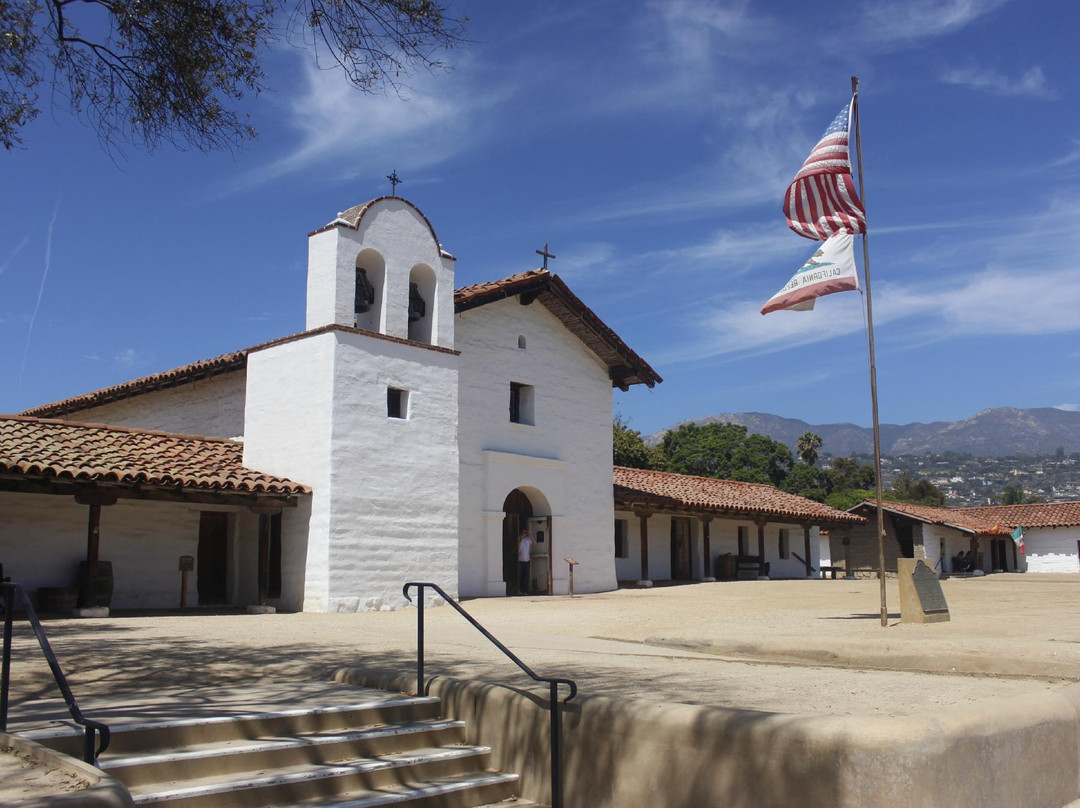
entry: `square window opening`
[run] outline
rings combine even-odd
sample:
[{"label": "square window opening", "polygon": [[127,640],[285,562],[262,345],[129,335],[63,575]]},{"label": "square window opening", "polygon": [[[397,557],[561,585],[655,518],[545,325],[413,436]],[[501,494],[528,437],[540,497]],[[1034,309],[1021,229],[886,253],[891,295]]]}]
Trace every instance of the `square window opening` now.
[{"label": "square window opening", "polygon": [[519,383],[511,382],[510,387],[510,399],[509,406],[510,422],[528,425],[535,425],[535,387]]},{"label": "square window opening", "polygon": [[409,395],[408,391],[402,389],[391,387],[387,387],[387,416],[390,418],[403,419],[407,419],[408,415],[408,403]]}]

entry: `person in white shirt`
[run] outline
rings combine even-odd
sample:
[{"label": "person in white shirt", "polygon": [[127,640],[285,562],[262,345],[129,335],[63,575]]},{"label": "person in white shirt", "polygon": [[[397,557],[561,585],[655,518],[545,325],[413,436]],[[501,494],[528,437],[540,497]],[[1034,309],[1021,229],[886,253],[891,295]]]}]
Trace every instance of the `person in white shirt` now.
[{"label": "person in white shirt", "polygon": [[530,594],[531,590],[531,548],[533,540],[528,530],[522,529],[518,543],[519,594],[524,595]]}]

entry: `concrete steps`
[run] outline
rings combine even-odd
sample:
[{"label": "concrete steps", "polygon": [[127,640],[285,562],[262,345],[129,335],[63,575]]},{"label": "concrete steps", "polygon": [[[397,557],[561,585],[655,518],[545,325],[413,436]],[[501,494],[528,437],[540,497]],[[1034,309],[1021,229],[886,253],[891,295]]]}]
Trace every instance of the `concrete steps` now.
[{"label": "concrete steps", "polygon": [[[285,692],[259,705],[259,687],[253,688],[251,704],[242,704],[233,690],[226,709],[214,711],[211,693],[190,694],[201,703],[183,705],[183,694],[174,694],[173,716],[145,705],[113,706],[113,721],[104,707],[94,715],[110,723],[112,742],[97,764],[129,789],[135,804],[176,808],[278,808],[306,806],[324,808],[374,808],[386,805],[429,806],[433,808],[471,808],[512,798],[517,791],[517,775],[490,771],[489,748],[467,744],[464,722],[441,719],[439,699],[390,694],[365,688],[334,688],[334,704],[317,706],[317,695],[307,692],[300,707],[292,707]],[[55,722],[19,734],[78,757],[82,737]]]}]

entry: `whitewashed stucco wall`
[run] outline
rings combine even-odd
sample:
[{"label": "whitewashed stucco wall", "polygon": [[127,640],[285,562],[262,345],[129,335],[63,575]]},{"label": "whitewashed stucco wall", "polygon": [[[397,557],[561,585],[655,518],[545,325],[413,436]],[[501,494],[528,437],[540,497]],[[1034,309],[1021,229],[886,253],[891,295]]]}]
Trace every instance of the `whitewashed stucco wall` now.
[{"label": "whitewashed stucco wall", "polygon": [[364,249],[371,249],[378,253],[385,263],[385,288],[376,290],[383,303],[380,333],[405,339],[409,336],[408,309],[410,272],[414,266],[428,266],[436,275],[434,300],[426,300],[433,322],[431,343],[450,349],[454,346],[453,308],[454,260],[442,255],[429,227],[417,210],[402,199],[384,199],[376,202],[366,211],[357,229],[341,225],[319,232],[309,237],[309,255],[306,328],[310,330],[329,324],[353,326],[356,258]]},{"label": "whitewashed stucco wall", "polygon": [[[408,580],[434,581],[454,597],[457,592],[458,454],[456,439],[458,421],[457,356],[452,353],[349,333],[339,333],[335,365],[331,479],[330,568],[329,608],[333,611],[356,611],[404,606],[401,587]],[[407,418],[387,418],[387,387],[408,391]]]},{"label": "whitewashed stucco wall", "polygon": [[[606,367],[539,302],[524,307],[514,298],[478,307],[456,316],[456,345],[461,352],[459,381],[460,519],[459,583],[461,595],[494,595],[502,593],[501,537],[502,503],[511,491],[521,487],[531,497],[536,515],[553,515],[552,541],[554,592],[565,592],[568,585],[566,555],[581,562],[575,570],[576,592],[604,591],[616,587],[612,540],[613,526],[611,425],[613,396]],[[516,424],[509,421],[510,382],[533,386],[535,424]],[[519,337],[525,337],[525,349],[519,348]]]},{"label": "whitewashed stucco wall", "polygon": [[[181,579],[177,564],[181,555],[197,556],[200,514],[203,510],[229,511],[229,598],[235,603],[245,590],[243,562],[256,538],[253,524],[243,509],[121,499],[114,505],[101,508],[100,533],[100,559],[112,563],[114,583],[112,609],[175,608],[179,606]],[[85,559],[88,507],[75,503],[73,497],[53,495],[1,494],[0,499],[0,554],[5,574],[24,586],[34,598],[39,587],[75,587],[78,563]],[[189,576],[188,604],[197,605],[197,573]]]},{"label": "whitewashed stucco wall", "polygon": [[[245,441],[245,464],[307,484],[313,488],[307,525],[301,523],[307,508],[284,514],[283,525],[283,601],[294,597],[299,544],[305,544],[304,611],[354,611],[402,606],[401,585],[409,579],[433,580],[455,595],[457,586],[456,551],[458,458],[455,440],[457,425],[457,356],[452,353],[352,332],[336,331],[306,337],[256,352],[249,358],[248,431]],[[387,411],[387,387],[408,391],[407,419],[389,418]]]},{"label": "whitewashed stucco wall", "polygon": [[[711,577],[716,557],[725,554],[738,555],[738,527],[747,527],[748,538],[746,550],[748,555],[757,555],[757,527],[752,523],[723,519],[714,519],[710,524],[710,555],[708,572],[702,572],[702,549],[703,533],[700,519],[692,518],[691,568],[693,578]],[[770,565],[770,578],[805,578],[805,565],[793,557],[795,552],[804,557],[804,534],[802,526],[774,523],[768,523],[765,529],[765,559]],[[649,536],[649,575],[651,580],[667,580],[671,578],[671,516],[664,514],[655,514],[648,519],[647,527]],[[628,558],[615,560],[620,581],[635,581],[640,579],[640,554],[641,542],[640,518],[629,511],[615,511],[614,518],[628,520]],[[816,569],[820,567],[819,534],[815,526],[810,533],[811,565]],[[779,532],[782,528],[789,531],[789,558],[779,558]]]},{"label": "whitewashed stucco wall", "polygon": [[244,433],[244,421],[246,374],[242,369],[167,389],[143,393],[128,398],[61,416],[63,420],[104,424],[185,434],[231,438],[242,437]]},{"label": "whitewashed stucco wall", "polygon": [[1033,573],[1077,573],[1079,565],[1077,541],[1080,540],[1080,525],[1054,528],[1028,528],[1025,533],[1025,546],[1026,554],[1019,556],[1021,568]]},{"label": "whitewashed stucco wall", "polygon": [[[309,336],[251,353],[248,357],[244,465],[311,486],[313,493],[303,509],[285,509],[282,520],[283,603],[309,611],[327,611],[329,594],[330,457],[332,433],[334,357],[337,341],[333,332]],[[302,582],[303,592],[297,592],[295,586]],[[303,570],[302,577],[295,574],[297,569]]]}]

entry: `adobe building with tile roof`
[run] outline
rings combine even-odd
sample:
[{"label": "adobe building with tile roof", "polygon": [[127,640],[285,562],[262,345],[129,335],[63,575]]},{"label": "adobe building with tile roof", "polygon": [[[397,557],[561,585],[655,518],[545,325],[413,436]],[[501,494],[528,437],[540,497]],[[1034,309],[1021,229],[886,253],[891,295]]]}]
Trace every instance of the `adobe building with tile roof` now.
[{"label": "adobe building with tile roof", "polygon": [[80,559],[112,564],[115,608],[176,606],[182,556],[195,558],[187,596],[190,603],[269,603],[284,609],[343,611],[389,608],[403,603],[401,586],[407,580],[433,580],[454,596],[498,596],[517,592],[517,532],[530,527],[534,534],[531,591],[561,593],[568,587],[567,555],[575,558],[577,591],[613,589],[611,467],[612,389],[661,382],[660,377],[556,277],[542,269],[454,291],[455,258],[441,246],[430,223],[414,205],[399,197],[383,197],[339,213],[330,223],[310,234],[305,332],[37,408],[4,420],[0,438],[0,559],[6,573],[29,587],[71,587]]},{"label": "adobe building with tile roof", "polygon": [[532,532],[529,592],[561,594],[568,590],[571,558],[576,592],[612,590],[620,581],[712,579],[718,558],[733,557],[756,577],[803,577],[817,570],[817,527],[862,522],[861,518],[762,486],[619,468],[612,472],[612,390],[661,383],[661,377],[555,275],[540,269],[454,290],[455,258],[443,248],[426,216],[404,198],[383,197],[349,209],[310,235],[305,331],[297,334],[0,418],[0,560],[5,573],[32,590],[67,593],[77,586],[85,606],[96,604],[101,581],[110,577],[114,608],[175,608],[179,603],[265,605],[288,610],[348,612],[398,607],[406,580],[434,581],[454,597],[519,594],[517,540],[522,528]]},{"label": "adobe building with tile roof", "polygon": [[620,581],[648,586],[655,580],[697,580],[732,579],[739,577],[784,578],[815,577],[823,562],[819,544],[819,529],[864,525],[865,518],[766,485],[615,466],[614,475],[616,573]]},{"label": "adobe building with tile roof", "polygon": [[[969,571],[957,568],[956,555],[971,552],[974,568],[982,572],[1076,573],[1080,556],[1080,502],[1035,503],[1019,505],[948,508],[884,501],[886,570],[896,572],[898,557],[921,558],[943,575]],[[874,528],[868,525],[848,525],[830,532],[830,551],[833,558],[849,569],[877,568],[878,551]],[[876,510],[875,502],[865,502],[851,509],[852,513],[872,517]],[[1023,552],[1011,536],[1018,527],[1023,528]]]}]

